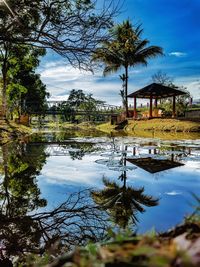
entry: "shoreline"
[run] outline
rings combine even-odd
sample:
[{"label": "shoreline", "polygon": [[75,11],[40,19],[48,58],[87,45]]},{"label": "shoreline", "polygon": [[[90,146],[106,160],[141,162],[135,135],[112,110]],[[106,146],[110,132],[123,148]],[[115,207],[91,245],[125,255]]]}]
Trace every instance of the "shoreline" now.
[{"label": "shoreline", "polygon": [[18,124],[12,121],[0,120],[0,144],[2,145],[11,141],[18,138],[23,138],[26,136],[31,134],[32,132],[32,131],[31,127],[28,127],[21,124]]},{"label": "shoreline", "polygon": [[48,123],[43,125],[41,129],[37,127],[34,131],[34,125],[31,125],[30,127],[10,121],[0,120],[0,144],[3,144],[18,138],[22,138],[26,136],[34,133],[38,133],[60,131],[71,131],[69,130],[85,133],[87,136],[87,133],[96,135],[97,134],[104,134],[116,136],[125,136],[147,138],[155,138],[167,140],[186,139],[186,140],[190,139],[194,140],[196,139],[200,139],[200,122],[186,121],[179,120],[173,119],[153,119],[149,120],[144,120],[140,121],[128,120],[122,127],[117,125],[111,125],[110,122],[98,124],[91,122],[83,122],[78,124],[68,123],[69,122],[61,123]]},{"label": "shoreline", "polygon": [[174,119],[152,119],[150,120],[143,120],[139,121],[129,120],[120,127],[120,125],[112,125],[109,123],[105,123],[97,126],[96,128],[104,132],[108,133],[112,132],[117,134],[121,133],[126,136],[131,136],[147,138],[173,139],[200,139],[200,122],[187,121],[183,121]]}]

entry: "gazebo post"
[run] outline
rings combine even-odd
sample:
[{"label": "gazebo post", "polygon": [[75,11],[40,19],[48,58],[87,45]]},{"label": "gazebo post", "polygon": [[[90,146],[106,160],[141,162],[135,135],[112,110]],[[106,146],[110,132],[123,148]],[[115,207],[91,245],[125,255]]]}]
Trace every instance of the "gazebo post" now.
[{"label": "gazebo post", "polygon": [[137,102],[136,101],[136,97],[134,97],[134,116],[133,116],[135,120],[137,117],[137,112],[136,108]]},{"label": "gazebo post", "polygon": [[149,117],[152,118],[152,96],[150,96],[150,108]]},{"label": "gazebo post", "polygon": [[173,96],[173,106],[172,117],[173,119],[176,115],[176,98],[177,97]]},{"label": "gazebo post", "polygon": [[156,110],[157,108],[157,98],[155,98],[155,103],[154,103]]}]

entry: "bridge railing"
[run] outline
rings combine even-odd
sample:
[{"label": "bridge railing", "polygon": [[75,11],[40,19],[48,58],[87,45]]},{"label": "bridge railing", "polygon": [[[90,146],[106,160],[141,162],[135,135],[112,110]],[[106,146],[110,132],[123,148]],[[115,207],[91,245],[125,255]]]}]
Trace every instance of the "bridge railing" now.
[{"label": "bridge railing", "polygon": [[87,113],[94,111],[97,112],[113,112],[118,113],[121,111],[121,107],[113,105],[105,104],[98,104],[94,106],[91,108],[87,107],[87,108],[72,107],[71,109],[71,105],[70,102],[66,101],[47,101],[43,107],[38,107],[37,103],[35,102],[29,102],[25,103],[24,107],[24,111],[30,114],[37,113],[43,113],[43,114],[60,112],[61,113]]}]

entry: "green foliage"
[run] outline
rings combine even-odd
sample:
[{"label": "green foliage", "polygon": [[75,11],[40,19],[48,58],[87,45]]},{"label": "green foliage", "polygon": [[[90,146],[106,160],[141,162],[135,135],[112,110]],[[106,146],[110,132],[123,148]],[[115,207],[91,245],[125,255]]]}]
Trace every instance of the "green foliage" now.
[{"label": "green foliage", "polygon": [[18,45],[11,45],[6,47],[0,46],[0,49],[3,56],[6,52],[7,56],[6,57],[2,56],[0,59],[0,63],[1,69],[5,71],[5,77],[6,81],[4,83],[4,91],[6,91],[6,95],[4,94],[4,98],[6,97],[7,101],[6,105],[10,112],[12,117],[15,112],[19,116],[21,112],[25,112],[26,111],[24,106],[25,102],[29,103],[29,111],[37,102],[37,108],[40,108],[45,105],[45,100],[48,95],[45,85],[42,82],[39,75],[34,73],[39,64],[39,58],[45,55],[45,50],[36,48],[30,46]]},{"label": "green foliage", "polygon": [[[104,102],[100,100],[98,100],[92,97],[92,94],[86,94],[82,91],[84,90],[78,89],[79,90],[72,89],[70,92],[67,102],[63,104],[61,108],[64,113],[65,111],[66,116],[66,120],[75,121],[78,117],[75,118],[74,112],[78,110],[88,112],[88,115],[85,116],[86,121],[87,120],[91,120],[91,116],[89,111],[97,111],[98,107],[99,104],[103,104]],[[93,116],[93,120],[94,120],[99,117],[97,113],[96,116]]]},{"label": "green foliage", "polygon": [[[14,254],[24,248],[31,249],[29,248],[37,247],[40,241],[41,233],[39,230],[38,222],[33,220],[29,214],[35,209],[46,206],[46,200],[41,198],[40,194],[40,190],[37,185],[36,177],[39,173],[45,161],[46,157],[43,150],[45,148],[38,147],[35,149],[34,160],[29,157],[30,152],[28,147],[25,148],[17,143],[7,144],[2,148],[3,166],[2,170],[3,174],[3,181],[0,187],[0,200],[2,204],[0,210],[0,214],[1,220],[0,224],[1,228],[0,232],[1,238],[6,246],[7,251]],[[26,150],[26,157],[24,154]]]},{"label": "green foliage", "polygon": [[25,94],[27,93],[27,88],[19,84],[16,84],[12,82],[7,86],[7,98],[8,96],[7,102],[11,113],[13,113],[16,109],[18,113],[19,114],[21,110],[21,97]]},{"label": "green foliage", "polygon": [[[188,108],[188,106],[190,99],[190,94],[185,87],[180,87],[176,86],[173,82],[173,79],[170,77],[165,73],[161,71],[159,71],[152,76],[152,80],[153,82],[177,89],[183,91],[187,93],[186,95],[176,96],[176,115],[179,116],[184,116],[185,112]],[[172,116],[172,112],[173,108],[172,99],[170,98],[160,99],[160,105],[158,105],[158,108],[162,109],[163,111],[164,116]]]}]

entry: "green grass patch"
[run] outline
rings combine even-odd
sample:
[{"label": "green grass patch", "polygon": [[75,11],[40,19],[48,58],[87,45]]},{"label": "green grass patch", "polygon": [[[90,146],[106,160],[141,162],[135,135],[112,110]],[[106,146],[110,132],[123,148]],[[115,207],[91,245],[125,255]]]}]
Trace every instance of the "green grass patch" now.
[{"label": "green grass patch", "polygon": [[0,120],[0,143],[2,144],[7,142],[15,138],[20,137],[25,135],[30,134],[32,133],[32,129],[29,127],[25,126],[21,124],[18,124],[12,121],[10,121]]}]

